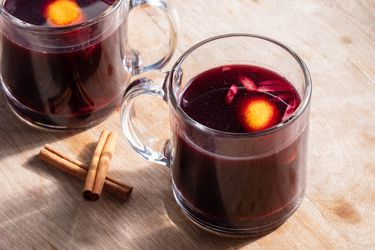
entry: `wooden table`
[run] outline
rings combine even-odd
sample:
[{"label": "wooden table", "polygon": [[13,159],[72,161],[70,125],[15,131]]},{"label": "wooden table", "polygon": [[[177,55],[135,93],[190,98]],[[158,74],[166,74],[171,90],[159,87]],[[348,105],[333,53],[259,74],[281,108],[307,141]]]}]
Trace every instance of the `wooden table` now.
[{"label": "wooden table", "polygon": [[[76,249],[80,248],[105,249],[233,249],[241,248],[290,249],[375,249],[375,31],[375,4],[374,0],[350,1],[296,0],[282,1],[239,0],[235,1],[213,0],[172,0],[179,14],[180,38],[174,61],[184,51],[195,43],[213,35],[232,32],[247,32],[270,36],[290,46],[303,58],[310,70],[313,81],[313,90],[309,147],[307,195],[297,212],[282,226],[270,234],[255,241],[247,239],[238,240],[221,238],[202,231],[187,220],[178,209],[172,196],[170,174],[167,168],[151,164],[139,158],[130,148],[125,140],[121,139],[110,169],[110,175],[134,186],[134,191],[128,201],[122,202],[110,196],[104,196],[98,203],[88,203],[81,198],[82,182],[50,168],[35,157],[43,145],[48,143],[69,155],[85,161],[89,159],[101,130],[105,128],[121,132],[118,111],[102,124],[85,131],[62,133],[47,132],[34,129],[20,122],[10,111],[1,97],[0,106],[0,249],[16,248],[37,249]],[[147,9],[138,11],[149,24],[155,21],[153,12]],[[158,122],[157,121],[149,131],[169,131],[165,128],[166,120]],[[165,105],[158,104],[154,106],[161,115]]]}]

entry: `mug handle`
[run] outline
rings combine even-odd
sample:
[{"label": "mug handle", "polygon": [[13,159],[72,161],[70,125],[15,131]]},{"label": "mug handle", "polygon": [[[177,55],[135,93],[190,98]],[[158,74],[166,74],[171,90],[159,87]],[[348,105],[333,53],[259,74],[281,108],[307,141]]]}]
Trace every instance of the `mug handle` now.
[{"label": "mug handle", "polygon": [[121,120],[123,132],[126,138],[131,146],[140,156],[149,161],[165,166],[169,166],[169,140],[164,140],[163,144],[164,148],[159,152],[149,147],[142,142],[139,137],[135,131],[134,117],[136,116],[133,105],[136,98],[145,95],[149,95],[158,97],[162,99],[167,103],[166,91],[164,87],[168,78],[169,73],[166,73],[163,85],[158,85],[150,78],[142,77],[137,80],[133,81],[129,86],[123,101],[121,112]]},{"label": "mug handle", "polygon": [[138,74],[142,72],[149,71],[155,69],[159,69],[165,66],[169,61],[173,55],[176,48],[177,42],[177,13],[175,9],[169,4],[164,0],[130,0],[130,10],[131,10],[139,6],[148,5],[160,9],[166,16],[168,21],[170,34],[168,42],[167,41],[168,51],[163,55],[161,55],[161,58],[157,61],[148,65],[142,66],[140,57],[138,51],[134,50],[133,51],[132,68],[133,66],[133,74]]}]

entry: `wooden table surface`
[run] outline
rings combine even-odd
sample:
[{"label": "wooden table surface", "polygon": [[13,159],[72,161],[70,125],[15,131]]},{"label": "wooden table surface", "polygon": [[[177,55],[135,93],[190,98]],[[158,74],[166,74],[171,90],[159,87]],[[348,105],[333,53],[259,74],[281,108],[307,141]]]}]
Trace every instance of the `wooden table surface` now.
[{"label": "wooden table surface", "polygon": [[[82,182],[50,168],[35,157],[43,145],[48,143],[69,155],[85,161],[89,159],[101,130],[107,128],[121,133],[118,111],[103,123],[86,131],[59,133],[36,130],[22,123],[11,113],[2,96],[0,100],[0,249],[77,249],[81,248],[100,249],[257,249],[375,249],[375,28],[375,0],[334,0],[330,1],[316,0],[265,1],[261,0],[239,0],[233,1],[215,0],[171,0],[179,14],[180,38],[176,53],[172,60],[176,60],[181,53],[197,42],[211,36],[231,32],[248,32],[272,37],[290,46],[303,58],[310,70],[313,81],[313,92],[311,112],[308,167],[308,184],[306,197],[297,212],[282,226],[268,235],[257,240],[243,239],[239,240],[223,238],[204,232],[189,222],[177,208],[171,190],[170,169],[145,162],[132,151],[122,136],[108,174],[134,186],[134,191],[128,201],[122,202],[106,194],[98,203],[87,203],[81,196]],[[167,116],[164,105],[157,103],[152,106],[153,112],[145,113],[155,121],[147,132],[151,134],[158,130],[168,135]],[[146,36],[160,31],[151,31],[156,13],[148,9],[138,11],[137,18],[144,18]]]}]

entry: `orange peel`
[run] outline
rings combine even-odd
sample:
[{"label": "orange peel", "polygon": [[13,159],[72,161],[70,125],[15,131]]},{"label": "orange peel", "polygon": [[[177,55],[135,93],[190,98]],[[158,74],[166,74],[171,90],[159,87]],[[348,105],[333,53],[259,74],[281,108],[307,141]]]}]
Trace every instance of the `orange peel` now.
[{"label": "orange peel", "polygon": [[273,126],[280,122],[280,112],[276,104],[272,102],[266,97],[260,96],[256,96],[258,97],[253,97],[248,99],[243,102],[240,111],[240,118],[245,129],[251,132],[254,132],[264,130]]},{"label": "orange peel", "polygon": [[55,26],[65,26],[77,23],[81,20],[82,12],[81,14],[81,9],[75,0],[56,0],[48,4],[45,11],[45,19],[46,17],[48,23]]}]

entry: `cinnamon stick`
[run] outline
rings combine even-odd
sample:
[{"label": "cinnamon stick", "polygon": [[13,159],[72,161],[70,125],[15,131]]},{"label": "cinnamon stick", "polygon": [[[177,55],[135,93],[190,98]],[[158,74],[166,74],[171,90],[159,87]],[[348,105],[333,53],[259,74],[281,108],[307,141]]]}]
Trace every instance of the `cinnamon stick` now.
[{"label": "cinnamon stick", "polygon": [[83,190],[83,197],[88,200],[91,200],[91,197],[96,178],[99,161],[105,145],[108,137],[110,133],[106,130],[103,130],[100,136],[93,155],[89,168],[86,178]]},{"label": "cinnamon stick", "polygon": [[117,133],[115,132],[111,132],[108,136],[106,141],[104,145],[102,153],[101,153],[98,165],[97,170],[95,181],[92,191],[91,199],[95,201],[95,200],[99,199],[104,185],[104,183],[108,170],[112,157],[116,147],[117,139]]},{"label": "cinnamon stick", "polygon": [[[39,154],[39,158],[43,161],[47,163],[51,166],[56,168],[70,175],[82,180],[85,180],[88,172],[88,166],[80,161],[70,158],[48,145],[42,148]],[[104,182],[104,191],[108,192],[122,199],[125,199],[131,194],[133,187],[127,185],[107,176]]]}]

